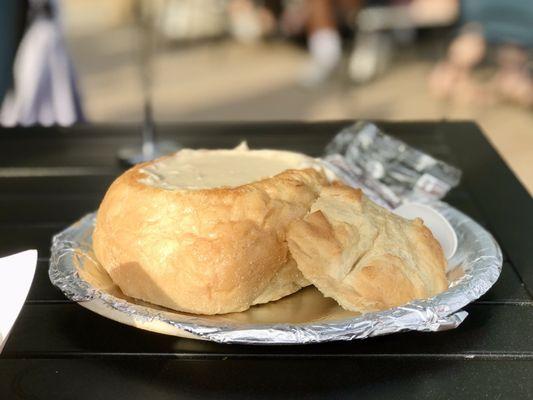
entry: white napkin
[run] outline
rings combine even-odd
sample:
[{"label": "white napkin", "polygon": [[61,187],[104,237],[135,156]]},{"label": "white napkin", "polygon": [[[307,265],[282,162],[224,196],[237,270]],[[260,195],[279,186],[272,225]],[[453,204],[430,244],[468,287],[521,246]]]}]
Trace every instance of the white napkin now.
[{"label": "white napkin", "polygon": [[0,353],[1,353],[10,331],[24,303],[31,285],[34,276],[37,260],[37,250],[29,250],[0,259]]}]

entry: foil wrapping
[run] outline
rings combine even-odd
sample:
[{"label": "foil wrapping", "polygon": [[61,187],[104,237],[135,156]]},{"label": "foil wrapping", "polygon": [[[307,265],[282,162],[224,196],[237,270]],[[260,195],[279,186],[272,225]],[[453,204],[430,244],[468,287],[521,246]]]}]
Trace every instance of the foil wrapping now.
[{"label": "foil wrapping", "polygon": [[348,184],[363,188],[372,199],[391,209],[403,202],[415,199],[432,207],[448,220],[458,237],[459,245],[453,257],[448,260],[447,275],[450,285],[446,291],[432,298],[414,301],[403,306],[363,315],[342,310],[332,299],[323,297],[315,288],[310,287],[277,301],[253,307],[245,312],[211,316],[196,315],[178,312],[130,298],[122,293],[98,262],[92,250],[92,236],[96,213],[89,214],[53,238],[49,275],[52,282],[70,299],[109,318],[141,328],[168,334],[225,343],[260,344],[300,344],[359,339],[405,331],[442,331],[458,327],[468,314],[462,308],[482,296],[497,280],[501,272],[502,260],[501,250],[491,235],[472,219],[445,203],[437,200],[460,181],[460,171],[384,134],[374,124],[360,123],[343,130],[328,146],[323,162]]},{"label": "foil wrapping", "polygon": [[374,124],[367,121],[360,121],[345,128],[335,136],[333,140],[327,145],[324,158],[330,168],[345,180],[352,186],[364,188],[366,194],[376,202],[389,208],[394,208],[407,201],[413,201],[418,202],[426,200],[443,198],[448,191],[459,183],[461,176],[461,170],[416,149],[397,139],[387,135]]}]

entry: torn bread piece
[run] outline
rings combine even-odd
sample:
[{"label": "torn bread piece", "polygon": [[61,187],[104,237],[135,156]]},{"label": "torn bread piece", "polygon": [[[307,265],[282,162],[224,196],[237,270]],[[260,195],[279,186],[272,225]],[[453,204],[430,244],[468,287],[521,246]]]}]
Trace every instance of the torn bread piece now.
[{"label": "torn bread piece", "polygon": [[323,188],[318,199],[314,202],[308,215],[302,219],[294,220],[290,225],[287,237],[290,251],[303,275],[326,296],[334,299],[345,309],[362,313],[381,310],[404,304],[416,299],[429,298],[445,290],[449,286],[445,274],[446,261],[440,245],[420,219],[408,220],[396,215],[372,202],[360,190],[339,184]]}]

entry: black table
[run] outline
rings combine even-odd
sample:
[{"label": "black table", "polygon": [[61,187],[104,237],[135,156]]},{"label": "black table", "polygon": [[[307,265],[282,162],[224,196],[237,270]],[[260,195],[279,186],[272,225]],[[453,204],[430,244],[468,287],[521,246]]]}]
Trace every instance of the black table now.
[{"label": "black table", "polygon": [[[471,399],[486,398],[519,399],[533,398],[533,247],[533,210],[531,198],[474,124],[465,122],[440,122],[436,123],[381,123],[387,131],[407,142],[460,167],[464,172],[463,182],[445,200],[482,223],[497,239],[506,255],[501,278],[488,294],[466,308],[470,315],[458,329],[437,333],[405,333],[350,342],[303,346],[258,346],[224,345],[171,337],[143,331],[105,319],[69,301],[49,283],[47,272],[51,236],[87,212],[95,209],[108,185],[121,170],[115,156],[118,148],[136,141],[136,128],[125,126],[80,126],[72,128],[21,128],[0,130],[0,256],[30,248],[39,248],[39,264],[30,294],[0,358],[0,399],[92,399],[257,398],[314,398],[335,397],[393,399]],[[184,146],[213,148],[234,146],[243,138],[253,147],[273,147],[302,151],[315,156],[320,155],[326,143],[347,121],[312,124],[292,123],[186,124],[158,127],[161,137],[178,139]]]}]

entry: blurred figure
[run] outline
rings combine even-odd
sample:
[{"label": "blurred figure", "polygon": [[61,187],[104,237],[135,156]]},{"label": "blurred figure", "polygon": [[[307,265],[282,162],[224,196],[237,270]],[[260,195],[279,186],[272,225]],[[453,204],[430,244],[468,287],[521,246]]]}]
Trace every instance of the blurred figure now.
[{"label": "blurred figure", "polygon": [[486,45],[481,28],[477,25],[465,25],[458,37],[453,41],[448,50],[448,54],[446,60],[438,64],[434,69],[429,79],[429,83],[432,94],[438,98],[449,98],[460,103],[471,103],[482,97],[482,92],[472,79],[471,75],[474,67],[480,63],[484,56],[486,51]]},{"label": "blurred figure", "polygon": [[337,25],[338,20],[337,15],[341,15],[351,21],[355,21],[355,16],[361,5],[361,0],[308,0],[308,47],[310,55],[310,60],[304,72],[301,83],[306,86],[314,86],[323,82],[328,79],[339,65],[342,57],[342,47],[340,34]]},{"label": "blurred figure", "polygon": [[387,70],[393,58],[397,46],[411,43],[415,40],[418,28],[427,27],[449,26],[455,22],[458,14],[458,0],[406,0],[376,1],[368,0],[357,16],[357,33],[354,47],[348,65],[348,73],[353,83],[365,83],[375,78]]},{"label": "blurred figure", "polygon": [[[459,34],[450,45],[446,59],[436,66],[429,79],[430,90],[437,97],[466,103],[491,101],[495,96],[528,107],[533,106],[533,82],[528,65],[528,51],[533,45],[533,2],[529,0],[509,0],[504,2],[497,0],[463,0],[461,4],[461,18],[463,26]],[[480,64],[485,57],[489,45],[497,46],[496,62],[498,70],[488,86],[483,87],[477,84],[472,76],[474,68]]]},{"label": "blurred figure", "polygon": [[493,85],[498,93],[505,99],[515,102],[523,106],[529,107],[533,106],[533,82],[528,65],[528,56],[524,48],[518,45],[512,44],[506,44],[499,49],[497,60],[499,70],[493,79]]},{"label": "blurred figure", "polygon": [[58,6],[55,0],[28,0],[24,9],[25,30],[17,49],[16,54],[9,68],[12,72],[12,78],[11,87],[6,92],[0,107],[0,124],[7,126],[40,124],[46,126],[55,124],[68,125],[83,120],[81,107],[72,65],[68,55],[59,24]]},{"label": "blurred figure", "polygon": [[261,1],[245,0],[230,0],[228,9],[230,18],[230,30],[234,38],[242,42],[252,42],[264,37],[279,33],[285,36],[297,36],[307,31],[308,45],[310,56],[309,62],[305,69],[301,82],[304,86],[313,86],[327,80],[332,74],[341,61],[342,51],[341,39],[338,27],[339,21],[353,26],[356,14],[362,0],[265,0]]},{"label": "blurred figure", "polygon": [[343,22],[350,27],[357,29],[354,47],[348,63],[348,75],[354,83],[368,82],[386,70],[392,58],[395,42],[414,40],[415,28],[448,25],[454,22],[458,12],[458,0],[308,0],[308,25],[309,29],[308,43],[311,60],[303,76],[302,83],[307,86],[313,86],[326,80],[340,63],[342,52],[341,40],[337,22]]}]

